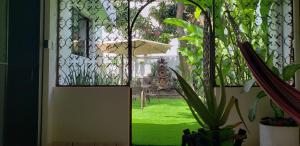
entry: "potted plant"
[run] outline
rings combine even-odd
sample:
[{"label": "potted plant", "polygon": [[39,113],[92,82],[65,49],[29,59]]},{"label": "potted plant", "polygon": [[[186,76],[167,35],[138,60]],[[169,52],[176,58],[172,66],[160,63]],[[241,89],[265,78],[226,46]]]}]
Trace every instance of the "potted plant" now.
[{"label": "potted plant", "polygon": [[[196,120],[202,128],[198,132],[196,139],[196,145],[215,146],[233,146],[235,134],[233,128],[238,125],[244,122],[239,109],[238,101],[235,97],[231,97],[227,104],[226,95],[223,77],[221,67],[216,67],[218,72],[218,76],[220,80],[221,86],[221,95],[217,98],[214,94],[213,85],[209,84],[207,87],[202,79],[202,82],[204,90],[204,97],[198,96],[191,86],[185,81],[183,77],[174,70],[172,71],[176,74],[180,87],[177,91],[185,100],[189,107],[191,112]],[[239,116],[242,122],[237,123],[232,125],[225,125],[228,118],[231,110],[235,104]]]},{"label": "potted plant", "polygon": [[[282,110],[270,99],[269,100],[270,106],[274,114],[274,117],[265,117],[260,120],[260,126],[259,124],[260,132],[260,146],[281,146],[285,145],[290,146],[299,146],[299,128],[296,122],[291,118],[287,118]],[[273,64],[273,59],[268,59],[267,63],[274,73],[281,77],[283,80],[288,82],[294,75],[297,70],[300,69],[300,64],[291,64],[284,67],[281,73],[279,71]],[[264,99],[267,95],[264,91],[260,91],[256,96],[254,101],[249,110],[248,117],[249,121],[254,121],[256,116],[257,106],[260,100]],[[248,92],[255,82],[255,80],[253,79],[247,82],[244,87],[244,91]]]}]

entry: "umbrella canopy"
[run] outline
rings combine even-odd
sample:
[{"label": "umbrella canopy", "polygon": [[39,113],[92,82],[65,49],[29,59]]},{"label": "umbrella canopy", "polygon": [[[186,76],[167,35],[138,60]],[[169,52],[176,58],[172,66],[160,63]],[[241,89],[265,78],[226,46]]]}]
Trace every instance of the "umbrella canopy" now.
[{"label": "umbrella canopy", "polygon": [[[166,52],[170,47],[171,49],[171,45],[157,42],[153,41],[146,40],[140,39],[133,39],[132,42],[133,55],[140,55],[155,54],[166,53]],[[100,51],[104,53],[112,53],[126,55],[128,54],[128,44],[127,40],[123,41],[110,41],[102,43],[97,45]]]}]

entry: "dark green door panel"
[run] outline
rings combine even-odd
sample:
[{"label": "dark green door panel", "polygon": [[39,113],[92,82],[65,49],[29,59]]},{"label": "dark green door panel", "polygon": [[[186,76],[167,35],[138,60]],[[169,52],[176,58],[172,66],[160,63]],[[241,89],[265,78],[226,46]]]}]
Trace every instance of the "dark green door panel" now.
[{"label": "dark green door panel", "polygon": [[0,146],[3,146],[3,133],[4,107],[4,100],[6,92],[6,83],[7,65],[7,25],[6,27],[7,20],[6,22],[7,16],[7,11],[6,7],[7,3],[7,0],[0,0]]},{"label": "dark green door panel", "polygon": [[5,99],[4,120],[4,146],[37,146],[38,142],[38,109],[39,97],[38,99],[39,91],[39,45],[40,23],[40,0],[9,0],[9,16],[8,20],[9,24],[8,35],[8,62],[9,62],[7,74],[7,94]]}]

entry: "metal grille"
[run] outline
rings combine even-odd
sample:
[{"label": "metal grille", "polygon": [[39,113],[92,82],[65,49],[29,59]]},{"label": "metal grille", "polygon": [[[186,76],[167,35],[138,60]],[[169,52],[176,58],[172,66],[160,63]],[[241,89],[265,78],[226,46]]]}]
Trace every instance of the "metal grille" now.
[{"label": "metal grille", "polygon": [[[123,1],[113,0],[59,0],[58,39],[58,47],[57,84],[63,86],[119,85],[125,85],[129,83],[131,72],[131,63],[127,60],[131,60],[131,56],[128,55],[128,35],[128,22],[131,23],[135,16],[141,8],[151,0],[146,1],[142,0]],[[227,2],[231,13],[240,27],[247,40],[250,40],[256,50],[265,61],[273,57],[273,64],[281,71],[284,66],[294,62],[293,46],[292,43],[293,39],[292,0],[275,0],[273,1],[235,1]],[[225,80],[226,84],[232,86],[239,86],[252,77],[236,45],[234,34],[223,15],[221,15],[222,22],[220,25],[216,19],[215,31],[216,29],[216,62],[220,61],[220,53],[225,56],[223,65],[227,68]],[[176,35],[176,27],[161,23],[164,17],[168,18],[172,18],[176,17],[176,4],[168,0],[163,1],[155,1],[153,6],[148,5],[150,13],[145,16],[145,11],[137,18],[132,31],[132,39],[144,39],[166,43],[171,37],[164,34]],[[169,14],[161,12],[154,9],[170,3],[175,11],[167,10]],[[225,6],[224,2],[220,10],[216,9],[217,13],[224,14]],[[219,35],[220,33],[224,35],[224,41]],[[128,10],[130,4],[130,15],[128,18]],[[159,24],[153,24],[156,20]],[[158,12],[162,15],[154,14]]]},{"label": "metal grille", "polygon": [[270,43],[269,45],[270,49],[275,51],[275,59],[276,57],[275,63],[278,67],[282,69],[282,67],[288,64],[294,63],[294,59],[293,36],[293,1],[291,0],[278,0],[276,1],[275,1],[274,5],[271,9],[271,14],[270,14],[273,19],[272,18],[269,22],[270,26]]},{"label": "metal grille", "polygon": [[[152,62],[156,62],[160,58],[170,58],[170,54],[165,54],[167,50],[171,48],[166,47],[162,47],[170,42],[171,38],[169,35],[172,33],[175,34],[176,28],[172,26],[167,26],[163,21],[167,18],[176,16],[176,7],[175,3],[171,0],[158,1],[152,0],[130,0],[130,21],[132,28],[132,37],[133,41],[132,51],[132,72],[133,82],[135,82],[140,78],[153,75],[153,70],[146,64]],[[174,68],[179,64],[176,56],[171,57],[173,61],[171,66]],[[136,43],[134,40],[138,39],[146,41],[141,43]],[[139,48],[145,48],[142,52]],[[154,45],[158,43],[160,45]],[[143,65],[139,64],[142,62]],[[148,43],[147,41],[152,41]]]},{"label": "metal grille", "polygon": [[[169,38],[162,33],[168,32],[171,27],[167,26],[165,27],[161,26],[164,19],[157,18],[158,15],[154,8],[162,4],[171,3],[172,1],[168,0],[165,2],[161,1],[155,2],[151,0],[146,1],[142,0],[123,1],[115,0],[59,0],[58,43],[58,49],[57,84],[61,86],[76,86],[121,85],[128,85],[131,75],[132,69],[130,60],[135,59],[131,57],[133,56],[153,54],[148,52],[142,54],[134,49],[145,46],[149,44],[143,43],[138,44],[132,40],[132,54],[128,54],[128,45],[129,36],[133,36],[129,40],[141,39],[163,43],[168,43]],[[132,26],[132,30],[128,31],[128,23]],[[130,15],[128,18],[128,8],[130,8]],[[159,20],[159,24],[152,24]],[[172,31],[175,30],[173,26]],[[168,14],[164,17],[167,18]]]},{"label": "metal grille", "polygon": [[58,49],[57,84],[60,86],[87,86],[110,85],[126,85],[128,82],[128,51],[127,46],[128,32],[127,34],[128,27],[127,23],[128,13],[128,5],[127,1],[109,0],[59,0],[58,9],[59,7],[58,26]]}]

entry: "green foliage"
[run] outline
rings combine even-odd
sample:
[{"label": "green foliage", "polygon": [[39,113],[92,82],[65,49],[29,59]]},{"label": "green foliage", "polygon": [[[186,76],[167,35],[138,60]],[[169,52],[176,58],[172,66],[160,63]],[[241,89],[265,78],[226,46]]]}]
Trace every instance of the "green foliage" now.
[{"label": "green foliage", "polygon": [[192,66],[192,73],[194,85],[193,85],[196,90],[197,93],[201,93],[202,90],[201,85],[201,80],[203,68],[203,61],[202,63],[203,57],[203,30],[200,26],[196,25],[189,21],[175,18],[168,18],[164,20],[165,23],[169,25],[174,25],[174,26],[183,28],[186,33],[187,34],[178,38],[178,39],[186,42],[186,46],[184,47],[179,48],[178,52],[180,52],[182,56],[186,57],[187,61],[188,64]]},{"label": "green foliage", "polygon": [[[265,1],[261,0],[230,0],[226,1],[222,0],[216,0],[215,26],[216,38],[216,60],[218,63],[221,59],[224,63],[221,71],[225,74],[224,81],[217,80],[218,84],[235,85],[245,85],[243,90],[249,91],[256,81],[252,78],[251,74],[246,65],[246,63],[236,45],[237,37],[231,25],[227,15],[225,15],[225,11],[228,10],[238,25],[238,27],[242,34],[245,34],[245,39],[250,40],[262,60],[264,60],[270,69],[277,75],[286,81],[290,80],[296,71],[300,69],[300,65],[288,65],[283,68],[282,72],[273,65],[274,59],[274,51],[269,50],[268,43],[269,45],[269,31],[268,18],[270,13],[272,13],[271,8],[275,2],[274,0]],[[202,56],[203,44],[208,42],[203,42],[203,32],[197,31],[202,34],[194,35],[194,28],[203,29],[199,26],[193,27],[194,23],[187,21],[174,19],[174,18],[165,19],[165,23],[184,28],[187,33],[186,35],[179,38],[179,39],[187,42],[189,46],[180,49],[181,54],[187,57],[191,65],[195,65],[195,68],[200,71],[202,68]],[[193,0],[177,0],[178,2],[182,2],[187,5],[191,5],[197,7],[193,14],[195,19],[198,19],[201,14],[207,15],[206,11],[211,11],[212,0],[205,1]],[[255,117],[257,103],[267,95],[263,92],[259,92],[257,95],[255,100],[249,111],[249,119],[254,121]],[[207,93],[210,87],[204,87],[205,95],[205,101],[207,101],[208,110],[213,113],[213,104],[209,102],[211,97]],[[283,117],[283,113],[273,102],[269,102],[274,112],[276,117]],[[197,97],[194,92],[193,95],[191,86],[190,89],[185,91],[186,96]],[[204,119],[201,124],[207,124],[209,117],[207,114],[208,119]],[[196,114],[198,111],[192,108],[191,109]],[[182,86],[187,86],[187,84],[182,84]],[[191,107],[196,106],[191,103]],[[223,60],[221,56],[224,56]]]},{"label": "green foliage", "polygon": [[[218,63],[223,55],[224,57],[224,62],[223,71],[226,76],[224,78],[225,85],[231,85],[235,86],[242,85],[248,80],[251,79],[251,74],[247,67],[245,62],[240,53],[236,45],[236,36],[230,27],[230,24],[226,18],[225,12],[225,0],[216,0],[216,4],[215,7],[216,11],[215,16],[216,56],[216,60]],[[203,42],[203,29],[200,25],[190,21],[179,20],[174,18],[167,18],[164,22],[171,25],[184,28],[187,34],[178,38],[180,40],[187,42],[188,46],[180,49],[182,55],[188,58],[189,62],[188,63],[196,69],[202,71],[203,49],[203,44],[209,42]],[[226,1],[230,5],[236,2],[237,6],[232,7],[233,11],[235,17],[239,18],[238,23],[242,25],[244,33],[256,33],[260,32],[259,30],[253,31],[257,28],[255,22],[256,14],[255,9],[257,6],[257,1],[247,1],[247,5],[251,6],[246,8],[245,3],[240,3],[236,1]],[[194,3],[189,0],[177,0],[178,2],[182,2],[188,5],[196,7],[194,13],[192,13],[195,20],[199,20],[200,15],[205,15],[206,12],[212,10],[212,0],[204,1],[194,1]],[[239,17],[239,15],[243,15],[248,19],[243,19]],[[217,80],[217,84],[221,84],[219,80]],[[262,43],[259,39],[256,42]],[[197,7],[201,5],[201,9]],[[257,38],[252,37],[253,39]]]},{"label": "green foliage", "polygon": [[[231,110],[234,105],[236,105],[237,110],[240,116],[240,110],[239,110],[238,101],[235,97],[231,97],[229,102],[228,102],[226,106],[226,97],[225,88],[223,80],[222,69],[218,67],[217,67],[219,79],[220,79],[221,87],[221,95],[218,100],[216,96],[214,94],[213,86],[211,85],[205,86],[205,84],[203,84],[204,90],[204,96],[202,97],[198,96],[191,86],[183,79],[183,77],[173,70],[177,77],[181,90],[178,90],[178,92],[186,101],[193,115],[199,124],[203,127],[212,130],[217,130],[223,127],[225,124],[229,116]],[[243,118],[241,117],[240,117],[243,122],[244,122]],[[220,101],[219,103],[217,102]]]},{"label": "green foliage", "polygon": [[[118,29],[118,31],[122,37],[127,37],[128,33],[127,18],[128,7],[127,2],[121,1],[114,1],[110,3],[115,7],[117,11],[116,16],[116,25],[114,26],[110,24],[100,24],[105,26],[106,31],[110,32],[114,31],[112,28]],[[154,26],[149,19],[140,15],[137,19],[135,24],[133,28],[133,32],[137,34],[136,35],[140,36],[144,39],[147,39],[155,41],[159,40],[160,33],[161,35],[160,29],[158,26]],[[134,18],[138,11],[138,9],[137,7],[134,7],[130,8],[131,15],[130,18]]]},{"label": "green foliage", "polygon": [[69,73],[64,75],[66,75],[65,81],[67,84],[68,85],[77,85],[81,86],[90,85],[114,85],[119,83],[120,81],[119,77],[111,74],[106,74],[104,70],[102,71],[100,71],[92,70],[86,67],[87,66],[77,67],[71,66],[69,69]]},{"label": "green foliage", "polygon": [[270,105],[274,113],[275,118],[284,118],[284,111],[279,108],[272,100],[268,101],[270,102]]},{"label": "green foliage", "polygon": [[256,96],[256,97],[253,103],[250,107],[248,115],[248,119],[251,121],[253,121],[255,119],[256,115],[257,105],[259,101],[263,98],[267,96],[264,91],[260,91]]},{"label": "green foliage", "polygon": [[200,19],[201,11],[202,10],[198,7],[196,7],[196,9],[194,13],[194,16],[196,20],[199,19]]},{"label": "green foliage", "polygon": [[202,7],[203,8],[211,8],[212,6],[212,0],[175,0],[178,2],[182,2],[186,5],[191,5],[197,7],[198,7],[198,5]]},{"label": "green foliage", "polygon": [[[196,41],[197,39],[201,39],[203,36],[203,31],[201,27],[197,25],[191,23],[185,20],[174,18],[168,18],[163,21],[167,24],[174,25],[174,26],[181,27],[186,31],[187,35],[185,36],[180,37],[179,40],[188,40],[188,43],[192,43],[190,44],[195,45],[199,47],[200,47],[198,43]],[[191,41],[193,42],[190,42]]]},{"label": "green foliage", "polygon": [[300,64],[290,64],[288,65],[283,68],[282,75],[283,80],[288,81],[291,79],[300,68]]},{"label": "green foliage", "polygon": [[[224,56],[224,60],[223,71],[225,75],[224,79],[225,85],[234,86],[239,86],[244,84],[248,80],[252,78],[245,61],[242,57],[236,45],[236,37],[225,14],[225,4],[228,4],[230,12],[240,27],[242,33],[246,34],[247,39],[252,40],[251,42],[258,51],[261,57],[264,59],[268,56],[271,51],[268,48],[269,41],[268,37],[269,33],[268,16],[271,11],[270,9],[274,3],[274,0],[270,0],[266,1],[262,0],[227,0],[216,0],[215,13],[216,58],[217,62],[220,61],[221,56]],[[197,20],[204,14],[209,11],[212,12],[212,0],[204,0],[206,1],[196,0],[175,0],[178,2],[183,2],[185,5],[183,20],[179,19],[175,19],[176,15],[176,3],[171,1],[165,2],[160,2],[158,6],[150,8],[150,17],[148,18],[141,16],[138,17],[133,31],[142,38],[167,43],[172,38],[176,37],[176,27],[181,27],[185,29],[186,35],[179,37],[179,40],[187,42],[187,46],[180,48],[181,54],[188,59],[188,64],[192,66],[193,69],[192,74],[194,82],[200,83],[200,72],[202,71],[203,47],[203,33],[202,26],[199,26]],[[117,18],[123,18],[127,11],[127,5],[120,1],[116,1],[112,3],[118,10],[117,13]],[[117,27],[125,37],[127,33],[127,25],[123,25],[128,21],[125,19],[117,19]],[[136,13],[138,8],[131,8],[132,19]],[[149,19],[154,19],[158,22],[158,26],[154,26]],[[221,84],[219,80],[216,80],[217,84]],[[260,23],[257,22],[257,19],[261,19]],[[111,28],[108,25],[107,28]]]},{"label": "green foliage", "polygon": [[[145,17],[141,15],[138,16],[133,28],[133,33],[134,31],[135,35],[141,37],[141,38],[164,43],[168,43],[172,37],[176,36],[176,28],[175,26],[165,25],[162,21],[167,18],[176,17],[176,4],[172,1],[167,2],[161,1],[158,6],[154,6],[150,8],[150,12],[148,17]],[[123,25],[127,23],[127,19],[123,19],[128,17],[126,15],[128,10],[126,2],[125,3],[121,1],[114,1],[112,2],[111,2],[117,10],[117,12],[116,27],[123,37],[127,36],[127,25]],[[192,7],[187,7],[185,13],[184,11],[183,17],[186,21],[188,18],[189,14],[194,12],[194,8]],[[134,18],[138,11],[138,8],[134,7],[132,7],[131,9],[130,7],[131,14],[130,18]],[[110,24],[104,24],[107,31],[112,31]],[[153,19],[158,22],[158,25],[156,25],[152,24],[152,19]],[[143,2],[145,1],[141,1],[139,2]]]},{"label": "green foliage", "polygon": [[[269,42],[269,31],[268,18],[271,12],[271,8],[275,2],[272,0],[263,1],[265,0],[215,0],[215,23],[216,61],[219,62],[222,55],[224,59],[223,71],[225,75],[224,79],[225,85],[236,86],[240,86],[252,78],[245,61],[242,56],[236,44],[236,35],[233,30],[228,19],[228,17],[225,12],[228,9],[236,22],[239,26],[241,32],[245,35],[246,39],[250,40],[257,52],[264,61],[271,55],[272,51],[270,51],[268,46]],[[202,45],[208,42],[203,42],[202,36],[192,36],[188,31],[192,29],[190,27],[195,23],[188,21],[182,21],[174,19],[166,19],[165,22],[171,25],[182,27],[187,31],[187,35],[178,38],[187,42],[190,46],[180,49],[180,52],[189,59],[189,63],[196,68],[200,70],[202,69],[202,63],[193,64],[195,61],[202,60],[202,51],[197,50],[203,50]],[[182,2],[186,5],[195,7],[195,10],[193,14],[194,19],[198,20],[200,15],[212,10],[212,0],[203,1],[197,0],[177,0],[177,2]],[[219,80],[216,80],[217,84],[221,84]],[[203,29],[199,25],[198,28]]]},{"label": "green foliage", "polygon": [[[267,59],[267,64],[270,69],[277,75],[283,79],[281,80],[283,80],[288,82],[295,74],[300,68],[300,64],[290,64],[284,67],[282,72],[280,75],[279,69],[274,66],[273,65],[273,59],[269,59]],[[257,108],[257,104],[258,104],[260,100],[261,100],[268,96],[267,95],[264,91],[260,91],[256,96],[254,101],[250,107],[248,115],[248,119],[251,121],[255,120]],[[270,105],[274,113],[274,116],[277,118],[284,118],[284,113],[276,104],[275,105],[271,99],[270,100]],[[244,86],[244,90],[245,92],[249,92],[252,86],[254,85],[255,81],[254,79],[250,79]],[[272,56],[273,52],[270,56],[273,58],[274,55],[273,54]]]}]

